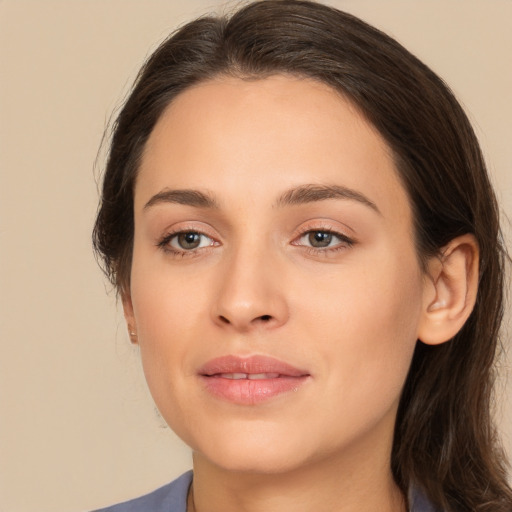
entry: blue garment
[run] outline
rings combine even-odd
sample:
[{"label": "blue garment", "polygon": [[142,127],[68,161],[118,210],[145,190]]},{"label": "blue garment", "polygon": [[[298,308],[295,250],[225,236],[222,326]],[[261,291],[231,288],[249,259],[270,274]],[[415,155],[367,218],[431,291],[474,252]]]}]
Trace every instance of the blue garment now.
[{"label": "blue garment", "polygon": [[411,487],[408,494],[409,494],[408,498],[409,506],[409,512],[442,512],[433,506],[424,494],[416,487]]},{"label": "blue garment", "polygon": [[193,471],[188,471],[172,482],[159,488],[152,492],[143,496],[115,505],[95,511],[96,512],[186,512],[188,491],[192,480]]},{"label": "blue garment", "polygon": [[[95,511],[96,512],[186,512],[188,491],[192,480],[193,471],[189,471],[170,483],[152,492],[141,497],[112,506]],[[423,494],[417,490],[412,490],[409,494],[410,512],[436,512],[436,510],[429,502]]]}]

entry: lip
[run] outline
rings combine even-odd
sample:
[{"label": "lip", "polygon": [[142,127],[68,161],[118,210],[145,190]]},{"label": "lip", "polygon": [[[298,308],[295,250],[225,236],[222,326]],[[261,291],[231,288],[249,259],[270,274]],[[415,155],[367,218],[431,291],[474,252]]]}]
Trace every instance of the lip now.
[{"label": "lip", "polygon": [[309,372],[268,356],[257,355],[248,357],[230,355],[213,359],[207,363],[197,372],[205,387],[206,391],[218,398],[240,405],[253,405],[264,402],[283,394],[297,391],[307,381],[310,376]]}]

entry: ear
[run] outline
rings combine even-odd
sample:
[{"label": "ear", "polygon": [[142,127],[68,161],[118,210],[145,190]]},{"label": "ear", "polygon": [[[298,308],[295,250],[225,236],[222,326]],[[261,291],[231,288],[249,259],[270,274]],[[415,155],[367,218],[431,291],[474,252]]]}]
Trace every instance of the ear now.
[{"label": "ear", "polygon": [[121,296],[124,314],[125,319],[127,323],[128,332],[130,339],[131,343],[136,344],[138,343],[137,334],[137,329],[133,307],[130,291],[125,289],[121,290]]},{"label": "ear", "polygon": [[422,312],[418,333],[418,338],[423,342],[430,345],[436,345],[448,341],[456,335],[465,323],[472,311],[475,304],[478,289],[479,269],[479,247],[474,235],[467,234],[454,239],[442,249],[440,255],[434,257],[429,261],[424,290]]}]

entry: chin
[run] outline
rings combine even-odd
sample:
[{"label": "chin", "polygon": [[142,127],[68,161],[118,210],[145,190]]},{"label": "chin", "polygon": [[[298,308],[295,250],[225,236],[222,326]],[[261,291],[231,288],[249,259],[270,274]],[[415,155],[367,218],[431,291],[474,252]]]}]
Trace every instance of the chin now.
[{"label": "chin", "polygon": [[195,460],[206,459],[212,464],[227,471],[261,474],[274,474],[290,472],[306,463],[309,451],[305,445],[303,436],[295,436],[276,427],[272,428],[267,425],[252,425],[256,428],[244,428],[240,425],[230,428],[214,427],[210,429],[207,436],[197,436],[184,438],[185,442],[193,449]]},{"label": "chin", "polygon": [[231,472],[253,474],[279,474],[288,473],[304,465],[303,457],[296,457],[300,451],[297,447],[295,454],[289,454],[275,448],[266,450],[258,449],[253,450],[245,448],[236,452],[232,450],[220,452],[217,450],[209,450],[205,452],[200,452],[194,451],[194,458],[205,458],[212,464],[226,471]]}]

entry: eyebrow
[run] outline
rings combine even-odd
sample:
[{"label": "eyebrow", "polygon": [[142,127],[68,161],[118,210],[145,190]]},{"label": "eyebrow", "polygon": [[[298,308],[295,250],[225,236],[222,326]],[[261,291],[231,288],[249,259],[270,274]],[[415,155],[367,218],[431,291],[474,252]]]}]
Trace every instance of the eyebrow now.
[{"label": "eyebrow", "polygon": [[[280,196],[274,205],[276,207],[280,207],[305,204],[332,199],[343,199],[356,201],[372,209],[379,214],[381,213],[376,204],[360,192],[354,190],[343,186],[335,185],[328,185],[308,184],[296,187],[287,191]],[[197,190],[189,189],[164,189],[150,198],[144,207],[145,210],[155,205],[163,203],[180,204],[200,208],[218,209],[219,205],[213,196]]]},{"label": "eyebrow", "polygon": [[360,192],[354,190],[343,186],[335,185],[324,185],[311,184],[299,186],[287,191],[276,201],[275,206],[280,207],[291,205],[298,205],[327,200],[332,199],[344,199],[356,201],[372,209],[381,215],[381,213],[376,204]]},{"label": "eyebrow", "polygon": [[213,197],[197,190],[185,189],[178,190],[168,189],[164,189],[150,198],[150,200],[145,204],[144,208],[145,210],[155,205],[163,203],[170,203],[186,205],[201,208],[211,208],[215,209],[219,208],[218,204]]}]

